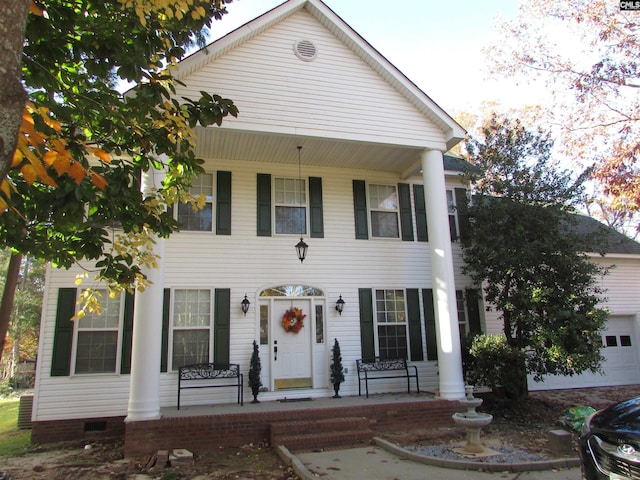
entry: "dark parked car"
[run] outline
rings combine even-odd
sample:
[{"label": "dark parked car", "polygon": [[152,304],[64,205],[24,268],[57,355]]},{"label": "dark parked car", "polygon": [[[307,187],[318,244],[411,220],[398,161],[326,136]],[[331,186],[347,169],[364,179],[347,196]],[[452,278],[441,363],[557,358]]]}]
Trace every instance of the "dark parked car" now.
[{"label": "dark parked car", "polygon": [[640,396],[614,405],[593,414],[584,421],[579,442],[579,451],[581,459],[583,477],[588,480],[615,480],[640,479]]}]

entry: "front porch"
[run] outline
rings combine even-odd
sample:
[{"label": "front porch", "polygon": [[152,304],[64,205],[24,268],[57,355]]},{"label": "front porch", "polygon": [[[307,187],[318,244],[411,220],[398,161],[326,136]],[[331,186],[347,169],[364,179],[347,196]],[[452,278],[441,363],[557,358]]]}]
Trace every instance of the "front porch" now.
[{"label": "front porch", "polygon": [[[147,455],[157,451],[184,448],[198,454],[212,452],[221,447],[237,447],[245,444],[272,441],[272,425],[276,424],[291,435],[279,437],[278,443],[282,443],[294,451],[315,448],[325,448],[366,441],[373,436],[429,425],[436,427],[452,425],[451,414],[460,409],[457,402],[437,398],[431,393],[401,394],[371,394],[368,399],[363,396],[350,396],[337,399],[329,397],[306,399],[284,399],[254,404],[248,402],[243,406],[232,404],[182,407],[179,411],[174,407],[161,409],[161,419],[129,422],[125,424],[125,458]],[[349,429],[358,428],[358,432]]]}]

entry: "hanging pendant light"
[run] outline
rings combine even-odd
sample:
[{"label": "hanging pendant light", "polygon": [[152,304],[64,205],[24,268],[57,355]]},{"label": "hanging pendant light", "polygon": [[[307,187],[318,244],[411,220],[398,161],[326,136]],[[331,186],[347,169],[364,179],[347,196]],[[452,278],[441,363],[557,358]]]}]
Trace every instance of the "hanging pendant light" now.
[{"label": "hanging pendant light", "polygon": [[[306,257],[308,246],[303,239],[304,230],[304,226],[301,226],[301,235],[300,240],[295,246],[296,251],[298,259],[303,263]],[[301,181],[301,152],[302,146],[298,146],[298,157],[299,171],[298,180]]]},{"label": "hanging pendant light", "polygon": [[308,245],[304,242],[302,237],[301,237],[299,242],[295,246],[297,253],[298,258],[300,259],[301,263],[305,260],[308,247]]}]

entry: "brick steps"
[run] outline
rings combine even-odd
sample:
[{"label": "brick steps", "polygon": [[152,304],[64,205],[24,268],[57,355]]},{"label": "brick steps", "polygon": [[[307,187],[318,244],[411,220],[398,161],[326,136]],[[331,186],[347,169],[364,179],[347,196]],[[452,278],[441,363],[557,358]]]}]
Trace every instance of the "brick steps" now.
[{"label": "brick steps", "polygon": [[370,421],[365,417],[342,417],[314,420],[292,421],[272,423],[270,427],[270,440],[272,446],[283,445],[292,451],[297,451],[353,445],[366,443],[374,436],[374,432],[370,429]]}]

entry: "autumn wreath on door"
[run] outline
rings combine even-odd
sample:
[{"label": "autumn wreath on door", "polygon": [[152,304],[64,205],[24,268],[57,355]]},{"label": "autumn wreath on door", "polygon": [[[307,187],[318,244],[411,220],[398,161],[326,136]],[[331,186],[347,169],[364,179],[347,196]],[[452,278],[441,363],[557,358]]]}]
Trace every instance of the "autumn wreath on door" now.
[{"label": "autumn wreath on door", "polygon": [[296,307],[292,307],[284,313],[281,323],[286,332],[290,332],[297,333],[303,328],[304,324],[304,319],[307,315],[302,312],[302,310]]}]

